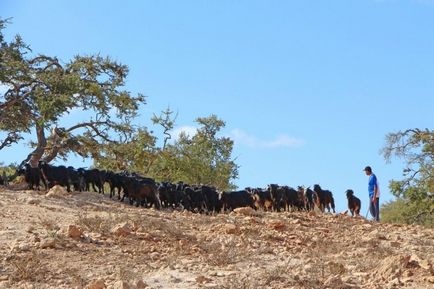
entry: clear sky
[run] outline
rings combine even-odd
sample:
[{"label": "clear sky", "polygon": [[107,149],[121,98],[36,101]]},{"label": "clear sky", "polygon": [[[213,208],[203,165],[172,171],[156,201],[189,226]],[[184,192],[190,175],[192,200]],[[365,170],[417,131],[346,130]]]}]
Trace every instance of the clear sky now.
[{"label": "clear sky", "polygon": [[[14,17],[5,32],[9,39],[18,32],[35,52],[56,56],[65,61],[77,54],[96,54],[107,55],[129,66],[130,70],[126,86],[132,93],[140,92],[148,96],[148,103],[141,111],[139,122],[150,125],[150,117],[169,106],[178,112],[178,129],[194,127],[194,118],[215,114],[227,122],[222,134],[230,136],[235,140],[234,156],[241,167],[237,185],[241,188],[246,186],[263,187],[270,183],[311,186],[316,183],[333,192],[339,212],[346,209],[345,189],[352,188],[362,200],[362,214],[366,214],[367,192],[367,178],[362,169],[371,164],[380,182],[382,194],[381,203],[393,198],[386,187],[390,180],[400,178],[403,164],[399,159],[388,165],[378,151],[384,146],[386,133],[412,128],[434,128],[434,0],[416,0],[268,1],[239,0],[223,1],[102,1],[74,0],[30,1],[0,0],[0,18]],[[22,145],[0,151],[0,163],[20,162],[31,150]],[[70,163],[76,167],[90,164],[73,158]]]}]

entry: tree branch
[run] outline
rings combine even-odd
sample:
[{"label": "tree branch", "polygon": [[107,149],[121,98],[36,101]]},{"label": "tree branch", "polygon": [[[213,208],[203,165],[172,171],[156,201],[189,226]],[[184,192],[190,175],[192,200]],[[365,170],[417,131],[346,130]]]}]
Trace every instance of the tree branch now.
[{"label": "tree branch", "polygon": [[116,141],[110,139],[103,133],[102,133],[98,127],[98,126],[102,125],[106,125],[111,126],[111,123],[108,121],[98,121],[96,122],[88,122],[80,123],[71,127],[65,131],[70,132],[76,129],[86,127],[92,129],[96,134],[107,142],[116,143]]},{"label": "tree branch", "polygon": [[0,150],[4,149],[3,148],[11,146],[13,143],[17,143],[22,137],[16,132],[9,132],[7,137],[2,141],[0,141]]}]

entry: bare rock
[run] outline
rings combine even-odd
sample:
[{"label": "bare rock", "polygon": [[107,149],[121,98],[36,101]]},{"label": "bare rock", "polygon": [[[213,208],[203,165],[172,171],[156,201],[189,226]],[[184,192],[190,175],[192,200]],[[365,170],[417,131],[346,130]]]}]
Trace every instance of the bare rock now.
[{"label": "bare rock", "polygon": [[26,232],[29,233],[33,233],[33,232],[35,229],[35,227],[31,225],[30,225],[26,228]]},{"label": "bare rock", "polygon": [[296,224],[294,225],[298,224],[301,224],[301,220],[299,219],[292,219],[291,221],[290,219],[290,224]]},{"label": "bare rock", "polygon": [[54,198],[63,197],[69,195],[69,194],[65,188],[61,186],[57,185],[56,185],[50,189],[45,196]]},{"label": "bare rock", "polygon": [[79,239],[82,235],[83,231],[81,227],[74,225],[70,225],[69,224],[67,233],[68,237],[75,239]]},{"label": "bare rock", "polygon": [[21,253],[22,252],[30,251],[30,245],[26,243],[22,243],[18,245],[18,249]]},{"label": "bare rock", "polygon": [[309,211],[308,215],[311,216],[316,217],[317,215],[317,214],[314,210],[310,210],[312,211]]},{"label": "bare rock", "polygon": [[10,245],[11,252],[25,252],[30,250],[30,245],[26,243],[23,243],[17,240]]},{"label": "bare rock", "polygon": [[42,239],[40,243],[39,242],[39,246],[41,249],[54,248],[56,247],[56,240],[53,238],[45,238],[47,239]]},{"label": "bare rock", "polygon": [[268,224],[268,227],[278,231],[284,231],[286,227],[286,225],[283,221],[279,220],[275,221],[273,221]]},{"label": "bare rock", "polygon": [[156,252],[151,252],[153,253],[149,253],[151,254],[149,255],[152,260],[155,261],[159,259],[160,257],[160,253]]},{"label": "bare rock", "polygon": [[209,278],[202,275],[199,275],[199,276],[195,278],[195,281],[200,284],[204,284],[212,282],[212,279]]},{"label": "bare rock", "polygon": [[224,229],[224,231],[228,234],[236,234],[239,230],[237,226],[233,224],[225,224]]},{"label": "bare rock", "polygon": [[129,224],[127,223],[123,223],[116,225],[112,230],[112,232],[115,236],[120,237],[125,237],[131,234],[131,229]]},{"label": "bare rock", "polygon": [[411,265],[417,266],[432,273],[434,276],[434,270],[431,263],[427,260],[421,258],[415,254],[412,254],[409,261]]},{"label": "bare rock", "polygon": [[334,274],[341,275],[345,273],[346,271],[345,266],[343,264],[336,262],[330,261],[332,262],[328,262],[328,265],[331,273]]},{"label": "bare rock", "polygon": [[28,198],[27,200],[27,204],[33,205],[37,205],[41,203],[41,200],[33,198]]},{"label": "bare rock", "polygon": [[92,281],[92,282],[88,284],[85,288],[88,289],[106,289],[106,287],[105,283],[103,279],[99,279],[99,280]]},{"label": "bare rock", "polygon": [[343,282],[339,275],[333,275],[329,277],[324,283],[325,286],[333,288],[336,288],[343,284]]},{"label": "bare rock", "polygon": [[128,282],[120,280],[119,280],[115,282],[112,287],[114,289],[129,289],[131,288],[129,284],[128,283]]},{"label": "bare rock", "polygon": [[136,288],[139,289],[144,289],[148,287],[148,285],[141,280],[139,280],[136,285]]},{"label": "bare rock", "polygon": [[233,210],[233,212],[239,215],[252,216],[257,216],[261,215],[261,213],[256,211],[250,207],[241,207]]}]

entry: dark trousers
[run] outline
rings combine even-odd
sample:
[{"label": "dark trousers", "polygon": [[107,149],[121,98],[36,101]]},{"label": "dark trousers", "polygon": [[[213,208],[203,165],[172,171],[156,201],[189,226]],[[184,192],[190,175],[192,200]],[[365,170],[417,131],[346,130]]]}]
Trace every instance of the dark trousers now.
[{"label": "dark trousers", "polygon": [[370,200],[370,208],[369,206],[370,213],[374,220],[378,222],[380,221],[379,215],[379,198],[376,198],[375,201]]}]

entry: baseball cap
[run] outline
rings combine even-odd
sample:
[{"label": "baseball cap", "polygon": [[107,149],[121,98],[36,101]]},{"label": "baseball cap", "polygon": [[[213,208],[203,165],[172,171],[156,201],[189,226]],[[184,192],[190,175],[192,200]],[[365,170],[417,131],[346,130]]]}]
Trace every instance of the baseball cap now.
[{"label": "baseball cap", "polygon": [[364,171],[367,171],[372,172],[372,170],[370,166],[366,166],[364,169]]}]

